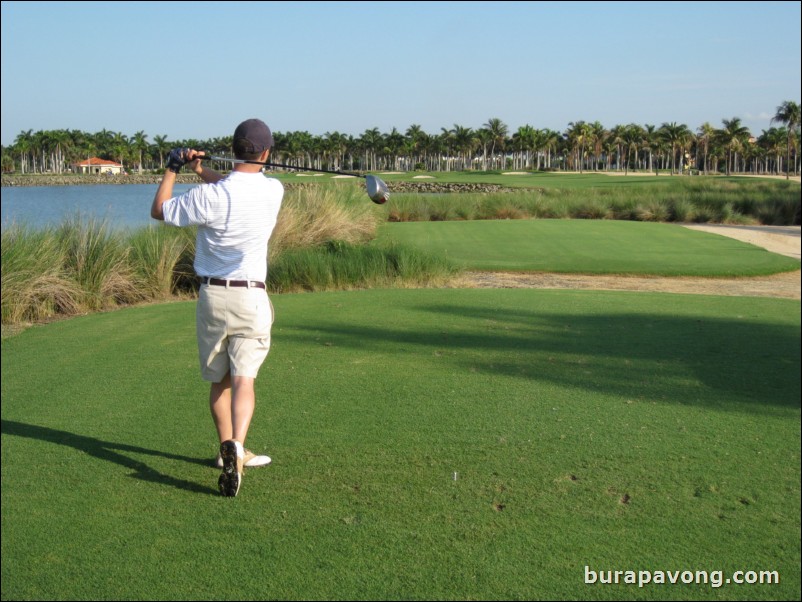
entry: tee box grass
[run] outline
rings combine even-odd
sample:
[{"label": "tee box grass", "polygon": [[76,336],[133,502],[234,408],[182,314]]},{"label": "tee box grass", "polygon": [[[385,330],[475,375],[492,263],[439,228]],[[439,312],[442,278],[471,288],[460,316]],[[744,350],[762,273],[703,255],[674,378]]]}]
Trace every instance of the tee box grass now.
[{"label": "tee box grass", "polygon": [[[194,301],[135,308],[35,327],[2,342],[2,597],[10,599],[794,599],[800,598],[800,308],[799,301],[687,295],[574,291],[429,289],[275,295],[274,345],[257,382],[257,409],[247,446],[274,459],[272,466],[247,471],[239,497],[223,498],[216,492],[215,437],[208,411],[208,387],[199,379],[194,337]],[[777,571],[781,583],[773,585],[585,585],[584,569],[609,570]]]}]

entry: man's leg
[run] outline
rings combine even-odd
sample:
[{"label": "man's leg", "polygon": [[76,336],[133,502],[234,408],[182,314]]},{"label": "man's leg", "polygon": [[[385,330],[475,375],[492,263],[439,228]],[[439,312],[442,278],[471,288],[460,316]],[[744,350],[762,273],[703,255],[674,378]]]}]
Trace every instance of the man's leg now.
[{"label": "man's leg", "polygon": [[[212,385],[211,400],[212,413],[222,441],[220,449],[223,470],[218,482],[219,489],[224,496],[232,497],[237,495],[241,485],[243,470],[246,460],[246,452],[244,444],[255,407],[254,378],[238,376],[232,377],[228,374],[222,381]],[[228,437],[230,431],[232,436]]]},{"label": "man's leg", "polygon": [[221,382],[217,383],[212,383],[210,387],[210,409],[220,441],[221,442],[234,438],[232,424],[232,392],[230,374],[228,372]]},{"label": "man's leg", "polygon": [[236,376],[232,379],[231,394],[231,422],[233,434],[232,438],[244,444],[255,407],[255,398],[254,383],[255,379],[250,377]]},{"label": "man's leg", "polygon": [[221,443],[230,439],[234,439],[244,444],[255,407],[254,378],[236,376],[232,379],[229,372],[220,383],[212,383],[210,389],[210,407],[212,415],[218,434]]}]

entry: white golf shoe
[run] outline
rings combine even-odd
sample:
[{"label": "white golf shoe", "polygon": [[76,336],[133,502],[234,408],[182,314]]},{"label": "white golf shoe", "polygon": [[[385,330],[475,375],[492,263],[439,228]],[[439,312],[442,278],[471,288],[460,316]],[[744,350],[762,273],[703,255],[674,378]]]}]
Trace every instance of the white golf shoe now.
[{"label": "white golf shoe", "polygon": [[[247,449],[244,449],[244,466],[248,468],[265,466],[271,463],[272,459],[266,455],[258,455]],[[215,460],[215,464],[218,469],[223,469],[223,459],[219,452]]]}]

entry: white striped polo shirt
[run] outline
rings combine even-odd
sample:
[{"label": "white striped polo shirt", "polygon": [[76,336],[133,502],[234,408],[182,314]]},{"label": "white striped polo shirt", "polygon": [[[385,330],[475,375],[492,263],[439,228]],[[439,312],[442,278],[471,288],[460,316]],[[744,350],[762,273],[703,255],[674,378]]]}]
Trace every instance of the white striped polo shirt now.
[{"label": "white striped polo shirt", "polygon": [[203,184],[165,202],[163,208],[165,223],[181,227],[198,225],[194,268],[197,275],[237,280],[266,281],[268,240],[275,226],[284,193],[283,185],[277,179],[265,177],[262,173],[249,173],[232,171],[227,177],[213,184]]}]

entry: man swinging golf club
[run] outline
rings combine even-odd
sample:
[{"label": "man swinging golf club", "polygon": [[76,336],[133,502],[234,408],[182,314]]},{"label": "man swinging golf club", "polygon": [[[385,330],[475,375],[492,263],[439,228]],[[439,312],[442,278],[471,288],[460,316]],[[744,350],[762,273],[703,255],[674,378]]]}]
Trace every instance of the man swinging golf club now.
[{"label": "man swinging golf club", "polygon": [[[220,441],[220,452],[216,462],[222,470],[218,483],[223,496],[236,496],[240,489],[244,466],[262,466],[271,462],[270,457],[250,453],[244,446],[255,406],[254,382],[270,348],[273,311],[266,289],[268,239],[273,231],[284,194],[283,186],[277,179],[264,177],[258,164],[238,162],[227,177],[201,164],[202,151],[179,147],[170,151],[166,171],[153,200],[151,216],[168,224],[181,227],[198,226],[194,268],[201,281],[196,316],[197,339],[202,379],[210,381],[210,408]],[[272,134],[265,123],[257,119],[248,119],[237,126],[233,138],[232,151],[236,158],[246,161],[266,162],[273,144]],[[181,195],[173,197],[172,193],[177,174],[186,163],[205,182]]]}]

